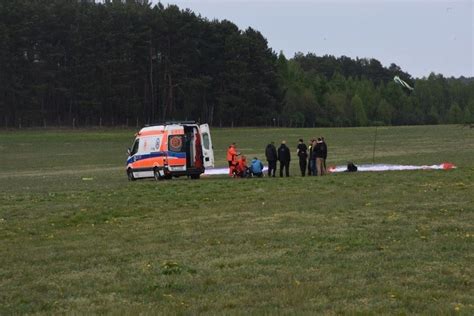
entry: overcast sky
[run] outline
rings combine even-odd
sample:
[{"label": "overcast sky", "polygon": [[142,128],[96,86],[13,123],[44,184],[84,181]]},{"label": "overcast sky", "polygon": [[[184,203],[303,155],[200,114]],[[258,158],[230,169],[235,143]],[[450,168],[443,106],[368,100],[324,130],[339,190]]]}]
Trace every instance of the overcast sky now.
[{"label": "overcast sky", "polygon": [[278,53],[281,49],[288,58],[293,57],[295,52],[312,52],[318,55],[330,54],[336,56],[363,57],[376,58],[386,66],[393,62],[400,66],[415,77],[428,76],[430,72],[440,73],[446,76],[474,76],[474,42],[473,38],[474,20],[474,0],[451,1],[447,0],[397,0],[325,0],[270,0],[161,0],[163,4],[176,4],[182,9],[187,8],[209,19],[230,20],[242,29],[249,27],[259,30],[267,39],[270,47]]}]

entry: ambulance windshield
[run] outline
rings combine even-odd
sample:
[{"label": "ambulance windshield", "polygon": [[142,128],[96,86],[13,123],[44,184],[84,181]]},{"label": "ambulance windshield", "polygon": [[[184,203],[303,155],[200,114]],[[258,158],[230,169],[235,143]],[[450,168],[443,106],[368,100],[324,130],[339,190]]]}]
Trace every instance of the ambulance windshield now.
[{"label": "ambulance windshield", "polygon": [[132,156],[137,153],[139,146],[139,139],[136,139],[131,150],[130,156]]}]

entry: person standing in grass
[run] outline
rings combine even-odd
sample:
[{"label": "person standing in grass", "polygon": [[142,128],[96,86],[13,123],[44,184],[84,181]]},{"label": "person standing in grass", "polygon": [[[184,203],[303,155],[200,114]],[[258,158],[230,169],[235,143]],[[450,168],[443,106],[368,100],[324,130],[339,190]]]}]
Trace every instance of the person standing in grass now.
[{"label": "person standing in grass", "polygon": [[299,158],[299,163],[302,177],[303,176],[304,177],[306,173],[307,161],[308,156],[307,151],[307,147],[304,143],[303,139],[299,139],[299,143],[297,146],[297,155]]},{"label": "person standing in grass", "polygon": [[321,137],[322,141],[323,160],[324,175],[327,171],[326,163],[327,155],[327,145],[324,137]]},{"label": "person standing in grass", "polygon": [[313,175],[312,168],[312,161],[313,143],[314,139],[312,139],[311,141],[310,139],[308,146],[307,145],[308,157],[308,176],[312,176]]},{"label": "person standing in grass", "polygon": [[323,150],[322,139],[320,138],[318,138],[315,148],[313,150],[313,154],[315,158],[316,162],[317,175],[320,176],[324,175],[325,171],[324,170],[323,160],[324,155]]},{"label": "person standing in grass", "polygon": [[268,174],[269,178],[271,176],[275,177],[276,166],[277,160],[277,151],[273,141],[271,143],[267,145],[265,152],[266,157],[268,164]]},{"label": "person standing in grass", "polygon": [[237,165],[237,157],[239,154],[236,149],[235,145],[237,144],[233,143],[229,146],[227,153],[227,159],[229,166],[229,176],[233,177],[235,169]]},{"label": "person standing in grass", "polygon": [[280,162],[280,177],[283,177],[283,169],[285,169],[286,178],[287,177],[289,177],[289,166],[291,158],[290,150],[289,149],[286,145],[286,141],[284,139],[278,149],[278,159]]},{"label": "person standing in grass", "polygon": [[317,144],[317,141],[314,138],[313,140],[312,138],[311,145],[309,160],[310,176],[315,176],[317,175],[316,170],[316,159],[315,148]]}]

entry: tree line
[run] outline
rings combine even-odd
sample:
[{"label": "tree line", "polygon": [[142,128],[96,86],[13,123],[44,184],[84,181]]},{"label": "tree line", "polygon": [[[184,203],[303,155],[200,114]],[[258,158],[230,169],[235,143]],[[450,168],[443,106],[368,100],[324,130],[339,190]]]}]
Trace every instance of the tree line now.
[{"label": "tree line", "polygon": [[[137,126],[168,120],[197,120],[219,126],[346,126],[457,123],[474,122],[474,81],[469,78],[447,78],[431,73],[427,78],[415,79],[394,64],[387,68],[375,59],[359,59],[299,53],[289,59],[273,51],[262,34],[253,28],[241,30],[231,21],[208,20],[189,10],[182,10],[176,6],[141,4],[131,1],[110,1],[96,4],[90,1],[44,0],[2,0],[0,4],[0,120],[3,127],[40,126],[114,126],[118,125]],[[392,81],[397,75],[415,88],[411,92]]]},{"label": "tree line", "polygon": [[[377,59],[353,59],[343,56],[339,58],[332,56],[319,57],[312,54],[297,54],[290,61],[280,54],[278,64],[281,86],[285,88],[284,99],[285,104],[283,112],[290,125],[303,126],[349,126],[460,123],[474,123],[474,78],[446,78],[439,74],[432,73],[427,77],[416,79],[393,63],[386,69]],[[399,76],[415,89],[410,90],[393,81],[394,76]]]}]

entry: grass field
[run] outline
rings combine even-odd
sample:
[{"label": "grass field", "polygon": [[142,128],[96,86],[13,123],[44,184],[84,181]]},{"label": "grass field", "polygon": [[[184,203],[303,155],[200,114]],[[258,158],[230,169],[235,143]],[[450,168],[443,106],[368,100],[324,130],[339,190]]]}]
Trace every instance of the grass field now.
[{"label": "grass field", "polygon": [[[378,127],[375,163],[434,164],[449,161],[459,166],[456,170],[341,174],[304,178],[297,176],[297,161],[292,161],[291,178],[231,179],[224,177],[207,177],[197,181],[184,179],[159,182],[150,180],[127,182],[124,169],[125,151],[130,146],[135,130],[0,131],[0,146],[0,314],[37,313],[203,313],[299,313],[474,314],[474,129],[453,126]],[[325,135],[329,149],[328,164],[344,164],[349,160],[359,163],[372,163],[374,128],[306,129],[213,129],[213,138],[217,164],[224,167],[226,147],[233,140],[244,154],[261,156],[268,141],[286,139],[292,148],[296,147],[297,139]]]}]

